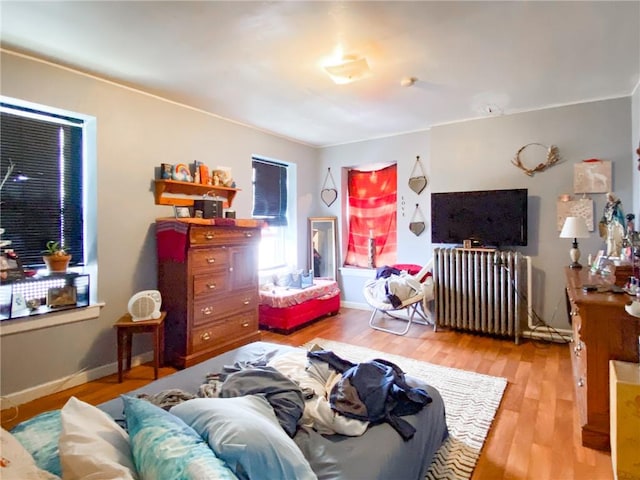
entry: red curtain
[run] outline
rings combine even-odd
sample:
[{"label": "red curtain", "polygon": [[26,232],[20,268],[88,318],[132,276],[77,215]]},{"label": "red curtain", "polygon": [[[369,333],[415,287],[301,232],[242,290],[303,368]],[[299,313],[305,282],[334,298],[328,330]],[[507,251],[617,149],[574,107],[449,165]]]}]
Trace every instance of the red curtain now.
[{"label": "red curtain", "polygon": [[345,264],[360,267],[368,267],[369,236],[374,238],[374,266],[391,265],[396,263],[397,255],[397,167],[395,164],[379,170],[369,171],[350,170],[348,174],[349,237]]}]

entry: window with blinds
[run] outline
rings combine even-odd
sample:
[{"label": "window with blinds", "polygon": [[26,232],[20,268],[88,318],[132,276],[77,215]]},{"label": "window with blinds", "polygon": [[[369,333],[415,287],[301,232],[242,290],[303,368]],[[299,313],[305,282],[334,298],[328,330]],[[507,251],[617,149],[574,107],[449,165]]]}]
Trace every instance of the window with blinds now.
[{"label": "window with blinds", "polygon": [[260,270],[270,270],[285,266],[287,262],[287,246],[288,224],[287,216],[288,194],[287,184],[288,180],[288,166],[278,163],[253,157],[252,161],[253,171],[253,201],[252,218],[264,220],[267,225],[262,230],[260,246],[259,265]]},{"label": "window with blinds", "polygon": [[17,253],[25,267],[38,268],[43,267],[42,252],[49,240],[58,241],[64,245],[72,256],[71,265],[84,265],[83,216],[84,207],[83,182],[83,120],[48,113],[1,103],[0,108],[0,176],[4,181],[0,194],[0,227],[4,229],[3,239],[12,241],[10,247]]}]

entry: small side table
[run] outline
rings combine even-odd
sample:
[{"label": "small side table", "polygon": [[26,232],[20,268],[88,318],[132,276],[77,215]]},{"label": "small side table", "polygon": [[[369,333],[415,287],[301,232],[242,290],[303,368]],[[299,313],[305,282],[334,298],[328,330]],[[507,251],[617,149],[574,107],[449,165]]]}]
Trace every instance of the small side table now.
[{"label": "small side table", "polygon": [[132,343],[132,336],[136,333],[152,333],[154,338],[154,378],[158,380],[158,369],[163,365],[164,347],[164,332],[163,323],[166,316],[166,312],[161,312],[161,316],[157,319],[133,322],[129,313],[124,315],[113,325],[117,330],[118,370],[118,381],[120,384],[123,380],[123,362],[126,354],[126,362],[125,371],[131,370]]}]

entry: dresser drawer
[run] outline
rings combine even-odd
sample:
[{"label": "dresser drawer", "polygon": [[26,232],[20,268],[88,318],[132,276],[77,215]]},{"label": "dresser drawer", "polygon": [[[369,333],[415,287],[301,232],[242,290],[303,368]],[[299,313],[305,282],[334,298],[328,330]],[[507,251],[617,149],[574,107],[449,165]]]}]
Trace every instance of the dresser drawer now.
[{"label": "dresser drawer", "polygon": [[189,237],[190,245],[194,246],[207,245],[219,245],[242,244],[259,240],[259,231],[255,229],[234,227],[219,227],[191,226],[189,233]]},{"label": "dresser drawer", "polygon": [[196,300],[193,307],[193,322],[194,326],[199,326],[210,321],[231,315],[237,315],[249,312],[256,312],[258,307],[258,291],[251,289],[231,293],[230,295],[212,297],[200,301]]},{"label": "dresser drawer", "polygon": [[227,248],[223,247],[214,247],[216,248],[197,249],[193,249],[189,252],[189,256],[191,263],[192,271],[215,270],[226,270],[229,265],[229,253]]},{"label": "dresser drawer", "polygon": [[223,341],[227,341],[235,337],[242,337],[248,333],[258,329],[258,322],[256,312],[248,312],[243,314],[212,321],[193,330],[191,345],[194,351],[204,350],[213,347]]},{"label": "dresser drawer", "polygon": [[196,301],[208,296],[227,292],[229,289],[229,282],[227,270],[209,272],[193,275],[193,297]]}]

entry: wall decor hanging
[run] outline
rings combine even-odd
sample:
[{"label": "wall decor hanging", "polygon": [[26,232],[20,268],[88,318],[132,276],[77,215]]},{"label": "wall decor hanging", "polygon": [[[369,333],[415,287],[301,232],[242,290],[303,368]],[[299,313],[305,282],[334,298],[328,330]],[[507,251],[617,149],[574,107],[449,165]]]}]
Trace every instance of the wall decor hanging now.
[{"label": "wall decor hanging", "polygon": [[425,229],[425,223],[424,218],[418,204],[417,204],[409,226],[410,231],[416,235],[416,236],[420,236]]},{"label": "wall decor hanging", "polygon": [[[552,166],[560,161],[559,152],[558,147],[554,145],[548,146],[538,143],[530,143],[521,147],[516,154],[512,162],[517,167],[521,169],[529,176],[533,176],[535,172],[541,172]],[[523,163],[521,157],[525,149],[532,146],[542,147],[547,150],[546,157],[546,161],[543,163],[539,163],[535,168],[528,168]]]},{"label": "wall decor hanging", "polygon": [[608,193],[611,189],[612,162],[605,161],[598,159],[588,159],[574,165],[574,193]]},{"label": "wall decor hanging", "polygon": [[[426,187],[428,182],[424,169],[420,161],[420,157],[416,155],[416,162],[411,173],[411,177],[409,179],[409,188],[419,195]],[[423,175],[415,175],[417,167]]]},{"label": "wall decor hanging", "polygon": [[[336,188],[335,183],[333,178],[329,166],[323,185],[321,192],[321,198],[324,203],[329,207],[334,203],[338,196],[338,192]],[[333,188],[327,188],[327,182],[330,178]]]},{"label": "wall decor hanging", "polygon": [[586,198],[573,199],[570,195],[565,194],[559,196],[557,202],[557,231],[561,231],[567,217],[581,217],[585,219],[589,231],[594,231],[594,204],[592,199]]}]

